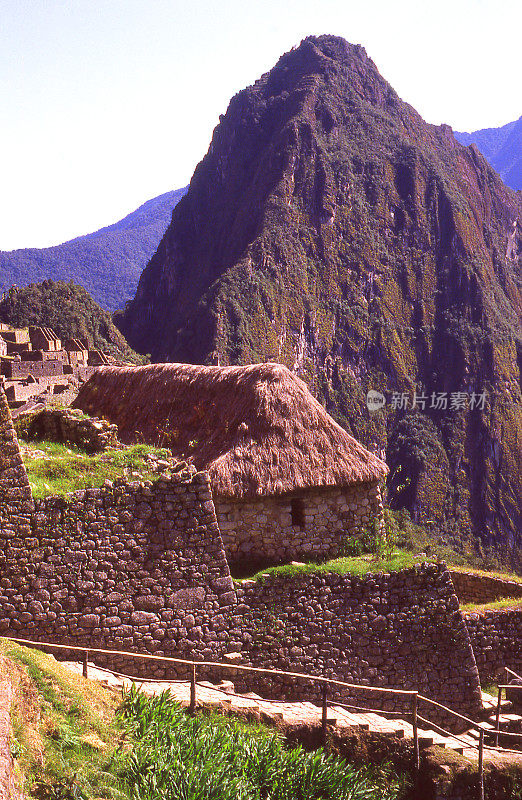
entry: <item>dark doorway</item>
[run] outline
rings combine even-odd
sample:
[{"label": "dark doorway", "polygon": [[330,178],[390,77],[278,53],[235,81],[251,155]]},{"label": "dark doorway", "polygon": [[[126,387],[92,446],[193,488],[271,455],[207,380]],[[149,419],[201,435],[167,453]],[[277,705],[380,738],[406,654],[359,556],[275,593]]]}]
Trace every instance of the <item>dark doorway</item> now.
[{"label": "dark doorway", "polygon": [[291,499],[291,511],[292,525],[303,529],[305,524],[305,520],[304,511],[305,511],[304,500],[300,499]]}]

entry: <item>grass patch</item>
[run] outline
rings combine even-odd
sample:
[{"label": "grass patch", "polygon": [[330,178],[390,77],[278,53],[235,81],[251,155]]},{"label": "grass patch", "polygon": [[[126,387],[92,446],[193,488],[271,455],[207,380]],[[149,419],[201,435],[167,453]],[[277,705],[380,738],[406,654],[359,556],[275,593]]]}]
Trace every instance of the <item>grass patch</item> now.
[{"label": "grass patch", "polygon": [[116,781],[111,772],[115,752],[120,742],[121,729],[115,712],[122,700],[118,695],[69,671],[51,656],[40,651],[22,647],[5,640],[0,640],[0,669],[3,679],[9,679],[15,689],[11,711],[13,734],[11,746],[20,783],[26,796],[59,800],[112,797]]},{"label": "grass patch", "polygon": [[482,604],[472,603],[463,604],[460,609],[464,612],[479,612],[490,610],[494,610],[513,609],[518,610],[522,609],[522,598],[501,598],[501,599]]},{"label": "grass patch", "polygon": [[342,574],[350,574],[356,576],[362,576],[370,573],[385,572],[393,572],[409,568],[428,560],[425,554],[413,554],[407,551],[397,550],[388,557],[381,558],[367,555],[352,557],[341,557],[321,563],[291,564],[272,567],[259,571],[249,579],[254,580],[264,580],[270,577],[293,577],[298,575],[331,572]]},{"label": "grass patch", "polygon": [[[153,468],[153,460],[171,460],[170,451],[141,444],[116,449],[111,447],[101,453],[90,455],[81,450],[70,445],[45,440],[28,442],[20,440],[21,451],[34,498],[41,498],[51,495],[64,495],[76,490],[102,486],[105,480],[114,480],[123,476],[135,480],[156,480],[161,474]],[[44,453],[43,457],[30,456],[33,451],[40,451]]]},{"label": "grass patch", "polygon": [[496,684],[486,684],[488,685],[482,687],[482,691],[494,697],[498,697],[498,691],[499,693],[498,685]]},{"label": "grass patch", "polygon": [[451,569],[458,572],[467,573],[471,573],[480,576],[497,578],[522,584],[522,577],[514,573],[508,572],[493,571],[487,570],[482,570],[472,566],[458,565],[452,565]]},{"label": "grass patch", "polygon": [[247,725],[237,720],[202,716],[188,717],[166,691],[160,696],[148,698],[133,688],[126,696],[124,704],[124,720],[132,748],[122,756],[118,772],[124,794],[134,800],[189,798],[200,800],[353,800],[396,800],[403,783],[386,768],[356,768],[337,756],[327,755],[321,749],[308,754],[300,745],[288,750],[281,735],[260,726]]}]

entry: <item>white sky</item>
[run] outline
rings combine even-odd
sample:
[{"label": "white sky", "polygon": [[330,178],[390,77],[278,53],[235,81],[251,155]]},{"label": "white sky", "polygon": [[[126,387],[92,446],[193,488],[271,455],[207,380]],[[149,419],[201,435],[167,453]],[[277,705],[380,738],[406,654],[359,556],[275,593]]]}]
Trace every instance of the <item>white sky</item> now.
[{"label": "white sky", "polygon": [[364,46],[387,81],[431,123],[447,122],[459,131],[496,126],[518,118],[522,113],[519,77],[522,3],[516,0],[215,0],[0,0],[0,249],[48,246],[111,224],[153,196],[187,184],[197,163],[207,151],[212,132],[232,95],[272,67],[279,56],[309,34],[332,33]]}]

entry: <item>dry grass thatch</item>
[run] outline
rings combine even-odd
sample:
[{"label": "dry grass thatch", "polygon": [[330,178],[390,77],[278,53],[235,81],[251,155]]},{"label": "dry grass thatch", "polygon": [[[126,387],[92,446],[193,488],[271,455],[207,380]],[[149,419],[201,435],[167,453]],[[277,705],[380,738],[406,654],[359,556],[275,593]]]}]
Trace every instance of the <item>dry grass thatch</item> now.
[{"label": "dry grass thatch", "polygon": [[280,364],[266,363],[241,367],[212,367],[181,364],[164,364],[136,367],[101,367],[82,388],[75,402],[76,407],[118,424],[122,441],[143,441],[170,448],[175,456],[190,459],[198,468],[209,471],[214,490],[219,495],[238,497],[278,494],[310,487],[344,485],[381,479],[389,472],[386,464],[368,451],[335,422],[310,393],[305,383]]}]

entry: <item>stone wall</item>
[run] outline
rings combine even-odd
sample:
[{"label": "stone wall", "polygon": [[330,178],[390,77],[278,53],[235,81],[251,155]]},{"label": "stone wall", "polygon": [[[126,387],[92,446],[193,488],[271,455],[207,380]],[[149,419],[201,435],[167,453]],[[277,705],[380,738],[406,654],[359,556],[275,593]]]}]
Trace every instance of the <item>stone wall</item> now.
[{"label": "stone wall", "polygon": [[464,615],[482,684],[486,686],[489,682],[500,680],[504,681],[504,667],[508,667],[522,675],[522,609],[494,609],[477,612],[469,612]]},{"label": "stone wall", "polygon": [[[329,573],[301,574],[268,578],[260,582],[244,581],[238,597],[243,630],[243,653],[245,661],[260,666],[323,675],[349,682],[418,690],[424,694],[466,714],[476,714],[481,704],[478,673],[466,628],[446,565],[425,564],[420,567],[395,573],[370,575],[359,577]],[[302,697],[303,687],[307,698],[318,698],[318,687],[257,676],[254,683],[240,672],[234,679],[239,686],[252,689],[266,696]],[[366,695],[363,705],[375,702],[375,695]],[[435,718],[436,710],[430,706],[428,717]],[[390,706],[403,708],[403,702]]]},{"label": "stone wall", "polygon": [[216,512],[226,552],[231,566],[239,565],[251,569],[258,565],[268,563],[284,563],[295,559],[333,557],[342,553],[346,540],[372,524],[374,520],[382,514],[382,503],[378,483],[368,483],[350,486],[343,489],[319,489],[252,500],[236,501],[215,497]]},{"label": "stone wall", "polygon": [[224,611],[230,612],[236,600],[215,517],[207,474],[199,473],[188,482],[160,479],[156,483],[128,484],[124,482],[98,489],[79,491],[65,497],[35,501],[35,512],[31,517],[30,534],[24,537],[3,528],[0,532],[0,631],[30,638],[97,647],[209,657],[217,655],[216,642],[228,639]]},{"label": "stone wall", "polygon": [[35,362],[52,360],[50,361],[59,361],[63,363],[68,363],[69,359],[69,355],[66,350],[58,351],[32,350],[33,351],[28,351],[23,354],[23,358],[24,362]]},{"label": "stone wall", "polygon": [[30,534],[30,515],[33,509],[33,501],[29,482],[14,429],[10,411],[3,386],[3,380],[0,379],[0,529],[9,535],[23,537]]},{"label": "stone wall", "polygon": [[56,359],[41,361],[11,361],[6,359],[2,361],[2,373],[8,378],[25,378],[31,375],[36,378],[41,377],[50,377],[59,375],[63,375],[63,361]]},{"label": "stone wall", "polygon": [[118,429],[116,425],[109,423],[105,420],[83,416],[81,412],[71,410],[45,409],[34,416],[28,431],[28,438],[45,439],[75,445],[85,450],[89,453],[101,452],[108,447],[118,446]]},{"label": "stone wall", "polygon": [[472,603],[482,604],[494,601],[498,599],[510,597],[517,598],[522,597],[522,583],[521,583],[483,574],[479,574],[459,571],[449,569],[455,590],[461,604]]},{"label": "stone wall", "polygon": [[[276,669],[307,672],[367,684],[417,689],[469,715],[478,710],[480,699],[477,669],[449,574],[443,565],[427,565],[398,573],[360,577],[321,572],[233,585],[214,509],[207,473],[142,483],[120,482],[33,502],[4,394],[0,389],[0,633],[36,640],[201,660],[222,660],[227,652],[240,652],[244,663]],[[270,680],[238,673],[229,675],[239,687],[271,696],[318,699],[317,687]],[[369,486],[367,498],[333,493],[327,502],[310,505],[318,515],[346,521],[342,514],[368,509],[359,519],[371,518],[370,496],[377,505],[378,497]],[[96,657],[97,662],[128,673],[166,677],[188,676],[186,668],[130,661],[122,657]],[[199,678],[222,679],[223,673],[200,670]],[[292,527],[285,526],[288,545],[292,542]],[[357,702],[371,703],[372,697],[358,696]],[[330,531],[325,523],[321,536],[328,537]]]}]

